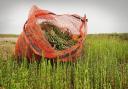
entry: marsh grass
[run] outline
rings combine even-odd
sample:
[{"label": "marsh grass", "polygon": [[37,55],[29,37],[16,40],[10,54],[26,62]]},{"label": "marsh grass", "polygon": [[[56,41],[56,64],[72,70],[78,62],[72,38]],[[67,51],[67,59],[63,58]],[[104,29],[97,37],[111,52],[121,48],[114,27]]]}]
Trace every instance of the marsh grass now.
[{"label": "marsh grass", "polygon": [[[83,50],[85,51],[85,53],[82,57],[78,58],[77,62],[73,63],[69,62],[65,63],[57,63],[56,66],[51,66],[50,61],[45,60],[47,59],[42,58],[41,64],[37,67],[37,63],[35,62],[31,64],[29,64],[29,68],[27,62],[25,58],[21,65],[19,65],[15,62],[13,56],[12,58],[12,53],[8,53],[7,60],[3,60],[3,56],[0,56],[0,88],[3,89],[128,89],[128,41],[121,40],[119,37],[115,36],[101,35],[103,36],[95,35],[88,35],[86,39]],[[11,45],[9,50],[12,50],[13,45],[12,47]],[[0,54],[5,53],[1,50]]]}]

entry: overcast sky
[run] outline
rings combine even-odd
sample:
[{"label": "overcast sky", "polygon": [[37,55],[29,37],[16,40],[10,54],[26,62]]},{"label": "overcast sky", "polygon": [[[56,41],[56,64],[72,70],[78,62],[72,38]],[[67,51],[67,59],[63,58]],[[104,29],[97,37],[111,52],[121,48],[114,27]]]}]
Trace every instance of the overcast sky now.
[{"label": "overcast sky", "polygon": [[0,33],[13,34],[19,34],[21,33],[23,29],[22,29],[24,24],[27,19],[30,8],[34,5],[36,5],[41,8],[44,9],[46,9],[53,12],[57,14],[76,14],[74,13],[81,15],[79,16],[84,16],[84,14],[86,14],[88,19],[88,33],[103,33],[122,32],[128,32],[128,0],[0,0]]}]

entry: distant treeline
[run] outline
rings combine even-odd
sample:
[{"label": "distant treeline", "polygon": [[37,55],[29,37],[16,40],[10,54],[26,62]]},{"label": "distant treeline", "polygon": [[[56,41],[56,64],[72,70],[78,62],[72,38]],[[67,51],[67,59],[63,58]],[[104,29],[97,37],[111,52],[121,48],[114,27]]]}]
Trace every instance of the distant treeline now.
[{"label": "distant treeline", "polygon": [[[88,36],[96,36],[101,37],[99,36],[103,37],[101,36],[114,37],[118,37],[123,40],[128,40],[128,33],[101,33],[99,34],[88,34]],[[0,34],[1,39],[3,36],[3,38],[6,37],[18,37],[20,35],[12,34]]]},{"label": "distant treeline", "polygon": [[12,34],[0,34],[1,39],[2,38],[7,37],[18,37],[20,35]]},{"label": "distant treeline", "polygon": [[104,37],[117,37],[123,40],[128,40],[128,33],[106,33],[100,34],[102,33],[98,34],[88,34],[88,36],[93,36],[102,37],[106,36]]}]

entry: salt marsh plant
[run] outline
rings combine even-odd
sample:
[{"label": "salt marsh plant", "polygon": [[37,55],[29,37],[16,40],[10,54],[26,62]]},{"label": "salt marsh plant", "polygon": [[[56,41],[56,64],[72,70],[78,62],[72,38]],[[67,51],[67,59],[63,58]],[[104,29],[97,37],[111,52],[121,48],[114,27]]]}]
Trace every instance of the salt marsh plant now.
[{"label": "salt marsh plant", "polygon": [[[77,60],[77,61],[73,63],[69,62],[65,63],[57,63],[56,66],[51,66],[50,62],[43,58],[42,59],[41,63],[37,68],[37,63],[35,62],[31,64],[29,64],[29,68],[27,62],[25,58],[21,65],[19,65],[15,62],[13,56],[12,58],[12,53],[8,53],[7,60],[2,60],[5,58],[2,56],[0,56],[0,89],[128,89],[128,41],[120,39],[118,36],[98,35],[88,35],[86,39],[84,46],[84,55]],[[0,50],[1,55],[7,52],[4,52]]]}]

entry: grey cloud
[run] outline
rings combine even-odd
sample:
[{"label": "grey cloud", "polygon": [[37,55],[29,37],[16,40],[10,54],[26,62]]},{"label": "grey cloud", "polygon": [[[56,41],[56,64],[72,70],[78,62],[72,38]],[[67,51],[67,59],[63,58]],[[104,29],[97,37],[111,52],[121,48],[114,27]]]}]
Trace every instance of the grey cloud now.
[{"label": "grey cloud", "polygon": [[74,13],[78,14],[82,16],[86,13],[87,16],[89,20],[88,25],[88,33],[102,33],[121,32],[128,32],[128,10],[128,4],[127,6],[128,0],[0,0],[0,33],[6,33],[21,34],[23,25],[27,19],[28,15],[28,13],[32,5],[36,5],[40,7],[54,12],[58,14],[70,13]]}]

